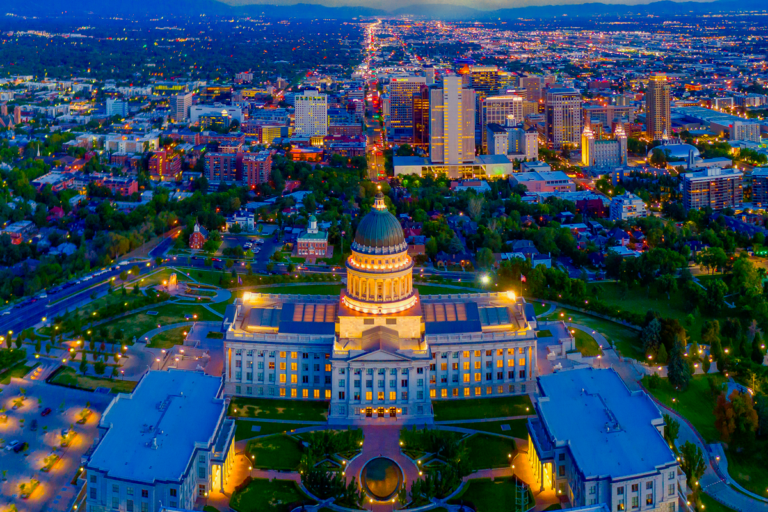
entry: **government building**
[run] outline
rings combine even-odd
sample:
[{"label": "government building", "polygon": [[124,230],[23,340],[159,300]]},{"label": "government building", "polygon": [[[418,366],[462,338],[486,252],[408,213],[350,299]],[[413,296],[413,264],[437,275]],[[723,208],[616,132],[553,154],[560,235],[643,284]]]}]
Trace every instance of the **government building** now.
[{"label": "government building", "polygon": [[223,322],[225,394],[229,395],[330,401],[329,423],[342,424],[374,422],[432,422],[433,415],[431,401],[514,395],[533,392],[536,375],[536,325],[532,306],[510,293],[436,295],[420,296],[413,284],[413,260],[408,254],[403,231],[397,219],[389,212],[380,193],[372,209],[359,224],[346,266],[348,283],[339,296],[278,295],[247,293],[228,308]]}]

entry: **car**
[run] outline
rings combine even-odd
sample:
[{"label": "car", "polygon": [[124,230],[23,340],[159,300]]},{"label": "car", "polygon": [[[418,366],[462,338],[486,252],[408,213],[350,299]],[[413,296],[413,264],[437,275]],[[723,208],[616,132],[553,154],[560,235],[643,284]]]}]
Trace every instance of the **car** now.
[{"label": "car", "polygon": [[20,443],[16,445],[13,447],[13,451],[14,453],[18,453],[25,449],[27,447],[27,443],[25,442],[20,442]]},{"label": "car", "polygon": [[10,441],[6,446],[6,450],[10,451],[15,449],[15,447],[20,445],[22,443],[21,442],[17,440],[12,440],[14,441]]},{"label": "car", "polygon": [[30,430],[32,431],[36,431],[38,426],[38,423],[36,419],[33,419],[30,424]]},{"label": "car", "polygon": [[41,413],[41,416],[44,417],[48,415],[52,412],[50,407],[46,407]]}]

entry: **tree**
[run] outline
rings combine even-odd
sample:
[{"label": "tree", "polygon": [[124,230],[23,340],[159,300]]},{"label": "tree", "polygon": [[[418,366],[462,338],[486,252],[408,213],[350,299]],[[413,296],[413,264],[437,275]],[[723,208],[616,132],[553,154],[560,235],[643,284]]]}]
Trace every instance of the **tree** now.
[{"label": "tree", "polygon": [[119,277],[121,281],[126,281],[128,276],[128,272],[124,270],[120,272]]},{"label": "tree", "polygon": [[98,375],[100,376],[104,374],[106,369],[106,365],[107,364],[102,361],[98,361],[94,363],[94,372]]},{"label": "tree", "polygon": [[448,250],[453,254],[461,253],[464,249],[464,246],[461,240],[455,233],[449,244]]},{"label": "tree", "polygon": [[88,368],[88,364],[84,353],[83,352],[83,356],[80,363],[79,368],[80,374],[81,372],[84,376],[86,373]]},{"label": "tree", "polygon": [[686,389],[690,381],[692,373],[690,366],[684,356],[684,352],[685,348],[680,338],[676,336],[675,342],[669,355],[668,374],[669,380],[672,385],[678,387],[682,390]]},{"label": "tree", "polygon": [[679,435],[680,425],[678,421],[670,415],[664,414],[663,416],[666,426],[664,433],[664,437],[667,442],[672,450],[677,454],[677,448],[675,443]]},{"label": "tree", "polygon": [[728,443],[729,447],[739,450],[753,447],[758,427],[758,414],[754,407],[752,395],[734,390],[728,398],[723,392],[719,395],[714,412],[715,416],[715,426],[719,432],[722,441]]},{"label": "tree", "polygon": [[490,249],[486,248],[481,248],[478,252],[476,256],[478,266],[483,269],[490,269],[494,266],[495,260],[493,254]]},{"label": "tree", "polygon": [[653,318],[643,329],[641,333],[641,340],[643,344],[643,348],[646,355],[656,355],[661,341],[661,324],[658,318]]},{"label": "tree", "polygon": [[669,357],[666,349],[664,345],[660,345],[659,349],[656,356],[656,361],[660,364],[666,364],[668,361]]},{"label": "tree", "polygon": [[760,332],[756,332],[752,342],[751,358],[754,363],[761,364],[763,363],[765,351],[763,338]]},{"label": "tree", "polygon": [[699,488],[698,482],[706,470],[707,466],[701,450],[699,446],[688,441],[686,441],[680,449],[681,459],[680,467],[686,475],[688,487],[693,490],[695,495]]}]

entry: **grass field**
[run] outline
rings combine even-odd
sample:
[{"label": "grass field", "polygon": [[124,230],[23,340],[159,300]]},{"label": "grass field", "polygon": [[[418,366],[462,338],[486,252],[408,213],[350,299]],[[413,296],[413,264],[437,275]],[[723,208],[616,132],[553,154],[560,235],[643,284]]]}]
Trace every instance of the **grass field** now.
[{"label": "grass field", "polygon": [[537,337],[539,338],[552,337],[552,332],[549,330],[542,330],[537,332]]},{"label": "grass field", "polygon": [[0,384],[7,385],[9,384],[11,378],[22,378],[33,369],[36,365],[28,366],[23,362],[21,362],[16,364],[4,372],[0,377]]},{"label": "grass field", "polygon": [[302,449],[299,441],[292,437],[284,434],[278,434],[253,440],[248,442],[246,450],[249,458],[253,463],[253,467],[272,470],[293,470],[297,469],[301,459],[302,453]]},{"label": "grass field", "polygon": [[608,340],[613,343],[616,349],[625,357],[641,360],[644,356],[639,339],[639,332],[617,323],[606,320],[576,311],[568,309],[558,308],[555,312],[547,317],[547,320],[563,320],[567,322],[575,323],[592,329],[601,334]]},{"label": "grass field", "polygon": [[435,421],[443,421],[466,420],[528,415],[534,409],[527,394],[507,397],[470,399],[459,402],[455,400],[432,401],[435,415]]},{"label": "grass field", "polygon": [[[172,274],[176,274],[178,283],[179,282],[191,281],[183,272],[168,268],[163,268],[163,269],[146,276],[138,278],[139,287],[147,287],[159,285],[162,285],[165,280],[166,284]],[[133,287],[137,280],[132,280],[130,276],[125,288]]]},{"label": "grass field", "polygon": [[[676,391],[667,379],[662,379],[661,384],[655,389],[648,388],[648,377],[643,378],[643,383],[652,395],[667,406],[675,410],[692,424],[708,443],[719,441],[719,435],[714,425],[715,419],[713,415],[716,399],[710,391],[706,376],[702,375],[693,376],[687,389],[683,392]],[[719,385],[727,380],[719,374],[713,375]]]},{"label": "grass field", "polygon": [[469,455],[471,468],[475,470],[494,468],[509,467],[512,459],[515,453],[516,447],[515,440],[482,434],[475,434],[463,441],[470,449]]},{"label": "grass field", "polygon": [[[728,470],[731,477],[737,482],[749,491],[764,497],[768,496],[768,468],[761,458],[753,453],[747,454],[740,454],[735,452],[735,450],[726,450],[726,454],[728,461]],[[755,449],[756,453],[765,453],[765,447],[766,441],[758,441]]]},{"label": "grass field", "polygon": [[64,367],[50,381],[50,383],[68,386],[73,386],[82,389],[89,390],[93,390],[100,387],[110,388],[113,393],[131,393],[136,386],[137,382],[117,379],[113,380],[80,375],[74,368]]},{"label": "grass field", "polygon": [[477,512],[520,512],[527,509],[534,503],[534,498],[528,490],[528,506],[518,509],[517,506],[517,487],[513,478],[496,478],[495,480],[487,479],[478,479],[470,480],[459,495],[449,501],[457,505],[460,501],[471,502],[474,506]]},{"label": "grass field", "polygon": [[[470,429],[509,436],[521,439],[526,439],[528,435],[527,426],[527,419],[518,419],[516,420],[503,420],[488,422],[471,422],[449,425],[452,427],[458,427]],[[502,425],[509,425],[510,429],[505,431],[501,429]]]},{"label": "grass field", "polygon": [[150,348],[156,348],[167,349],[177,345],[182,345],[186,337],[186,333],[189,331],[190,327],[177,327],[160,333],[152,337],[147,345]]},{"label": "grass field", "polygon": [[[255,437],[288,432],[295,429],[308,426],[302,424],[263,422],[258,422],[246,420],[236,420],[236,425],[235,440],[249,439]],[[260,427],[258,432],[253,431],[254,426]]]},{"label": "grass field", "polygon": [[704,507],[697,509],[701,512],[735,512],[734,510],[723,505],[707,495],[703,493],[700,494],[702,505],[703,503]]},{"label": "grass field", "polygon": [[[103,307],[121,303],[128,303],[130,305],[139,299],[143,298],[142,296],[138,296],[128,293],[124,297],[119,289],[115,292],[104,296],[90,302],[83,307],[79,309],[81,316],[91,319],[90,318],[93,312]],[[129,288],[127,292],[131,292]]]},{"label": "grass field", "polygon": [[307,504],[313,503],[301,491],[295,482],[287,480],[281,480],[253,479],[246,488],[239,492],[233,493],[229,506],[238,512],[290,512],[289,505],[305,499]]},{"label": "grass field", "polygon": [[576,347],[583,356],[588,357],[596,356],[603,354],[596,340],[591,335],[577,329],[573,329],[575,339]]},{"label": "grass field", "polygon": [[534,308],[534,312],[536,316],[542,315],[544,313],[550,309],[550,305],[539,302],[536,302],[532,300],[528,303],[532,303]]},{"label": "grass field", "polygon": [[307,421],[327,421],[329,403],[325,401],[304,400],[306,401],[291,400],[263,399],[240,397],[235,397],[230,404],[228,415],[235,417],[245,417],[267,419],[276,419],[288,421],[296,420]]},{"label": "grass field", "polygon": [[[112,331],[119,329],[123,331],[125,339],[132,340],[156,328],[160,325],[167,325],[187,321],[220,321],[221,318],[199,305],[168,304],[152,308],[146,311],[108,322],[102,325],[107,327]],[[148,311],[156,311],[158,315],[148,315]]]}]

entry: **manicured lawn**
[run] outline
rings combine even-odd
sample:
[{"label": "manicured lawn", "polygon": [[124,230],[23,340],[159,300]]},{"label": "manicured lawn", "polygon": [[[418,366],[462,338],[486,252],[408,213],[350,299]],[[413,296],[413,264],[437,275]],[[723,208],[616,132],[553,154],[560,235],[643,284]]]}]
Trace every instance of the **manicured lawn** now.
[{"label": "manicured lawn", "polygon": [[701,492],[701,500],[704,507],[700,512],[735,512],[734,510],[723,505],[707,495]]},{"label": "manicured lawn", "polygon": [[342,289],[344,285],[321,285],[310,284],[306,285],[287,285],[264,287],[253,291],[255,292],[269,294],[291,294],[314,295],[338,295]]},{"label": "manicured lawn", "polygon": [[473,470],[507,467],[511,464],[512,457],[514,456],[516,447],[515,440],[482,434],[474,434],[463,442],[470,448],[470,462]]},{"label": "manicured lawn", "polygon": [[[458,424],[451,424],[452,427],[459,427],[509,436],[521,439],[526,439],[528,435],[527,426],[527,420],[522,419],[516,420],[504,420],[488,422],[470,422]],[[510,429],[505,431],[502,430],[502,425],[509,425]]]},{"label": "manicured lawn", "polygon": [[300,442],[293,437],[283,434],[279,434],[253,440],[248,443],[246,450],[249,458],[253,463],[254,467],[263,469],[280,470],[293,470],[297,469],[301,459],[302,453]]},{"label": "manicured lawn", "polygon": [[[166,283],[169,281],[172,274],[177,274],[177,282],[181,282],[190,281],[190,279],[182,272],[175,269],[165,268],[154,273],[139,278],[138,283],[141,288],[153,286],[162,285],[165,280]],[[126,288],[132,288],[136,281],[130,278],[126,284]]]},{"label": "manicured lawn", "polygon": [[103,307],[121,303],[128,303],[129,306],[137,300],[143,298],[142,296],[137,296],[132,294],[130,289],[126,290],[129,292],[124,296],[119,288],[111,294],[106,295],[90,302],[83,307],[79,309],[80,314],[86,318],[90,319],[93,312]]},{"label": "manicured lawn", "polygon": [[167,349],[177,345],[182,345],[190,328],[191,327],[179,327],[160,333],[151,338],[146,347],[155,348]]},{"label": "manicured lawn", "polygon": [[306,499],[307,504],[312,503],[301,491],[295,482],[286,480],[253,479],[244,490],[234,493],[230,501],[230,507],[239,512],[291,512],[289,506]]},{"label": "manicured lawn", "polygon": [[[452,288],[443,286],[435,285],[424,285],[418,284],[413,287],[418,290],[420,294],[425,295],[448,294],[455,294],[478,293],[482,293],[476,290],[470,289],[463,290],[458,288]],[[456,286],[461,286],[459,282]]]},{"label": "manicured lawn", "polygon": [[80,375],[74,368],[64,367],[50,381],[49,383],[76,387],[87,390],[93,390],[100,387],[109,388],[115,393],[131,393],[136,386],[137,382],[117,379],[113,380]]},{"label": "manicured lawn", "polygon": [[[122,330],[126,339],[132,341],[134,337],[138,337],[156,328],[160,325],[166,325],[188,321],[220,321],[221,318],[199,305],[170,304],[155,307],[143,312],[118,319],[103,324],[113,332],[116,328]],[[156,311],[158,315],[148,315],[148,311]],[[190,320],[185,319],[189,316]]]},{"label": "manicured lawn", "polygon": [[[290,432],[291,430],[308,426],[302,424],[263,422],[258,422],[243,420],[236,420],[236,425],[235,440],[248,439],[259,436],[271,435],[272,434]],[[261,427],[257,433],[252,430],[254,426]]]},{"label": "manicured lawn", "polygon": [[9,384],[11,378],[22,378],[33,369],[33,368],[38,365],[28,366],[23,362],[20,362],[13,366],[9,369],[0,375],[0,384],[7,385]]},{"label": "manicured lawn", "polygon": [[535,315],[538,316],[544,313],[549,310],[550,306],[549,304],[544,304],[540,302],[534,302],[532,301],[533,306]]},{"label": "manicured lawn", "polygon": [[450,400],[432,401],[435,414],[435,421],[469,420],[483,418],[494,418],[526,415],[531,414],[533,407],[527,394],[509,397],[489,398],[469,399],[460,401]]},{"label": "manicured lawn", "polygon": [[549,330],[542,330],[537,332],[537,337],[540,338],[551,337],[552,335],[551,331]]},{"label": "manicured lawn", "polygon": [[591,335],[577,329],[572,329],[575,331],[574,335],[577,349],[583,356],[588,357],[601,355],[602,351],[597,342]]},{"label": "manicured lawn", "polygon": [[231,401],[228,413],[229,416],[271,419],[276,419],[288,421],[294,420],[323,422],[327,420],[329,403],[325,401],[304,400],[306,401],[292,400],[264,399],[241,397],[236,397]]},{"label": "manicured lawn", "polygon": [[233,304],[237,298],[242,298],[242,292],[238,293],[233,292],[231,296],[227,301],[213,304],[210,305],[211,308],[223,315],[225,314],[227,306]]},{"label": "manicured lawn", "polygon": [[581,325],[590,328],[603,335],[608,341],[613,343],[616,349],[625,357],[641,360],[644,356],[639,339],[639,332],[620,324],[599,318],[573,310],[559,308],[552,314],[547,317],[548,320],[560,320]]},{"label": "manicured lawn", "polygon": [[[716,399],[710,392],[706,376],[698,375],[693,377],[687,389],[683,392],[676,391],[667,379],[662,379],[660,385],[655,389],[648,388],[648,378],[643,378],[643,384],[650,393],[667,406],[675,410],[692,424],[708,443],[719,441],[719,434],[714,425],[715,421],[714,414]],[[713,376],[718,384],[724,383],[727,379],[719,374]],[[671,400],[675,398],[675,403]]]},{"label": "manicured lawn", "polygon": [[461,493],[449,503],[458,504],[460,500],[472,503],[478,512],[520,512],[530,507],[535,502],[529,490],[528,506],[521,509],[517,509],[517,486],[514,479],[510,478],[496,478],[495,480],[487,479],[478,479],[470,480]]},{"label": "manicured lawn", "polygon": [[[746,489],[754,493],[764,497],[768,497],[768,467],[760,456],[755,456],[753,453],[746,457],[742,454],[735,453],[735,451],[727,450],[726,453],[728,461],[728,470],[731,477]],[[765,453],[765,447],[766,441],[758,441],[757,453]]]}]

